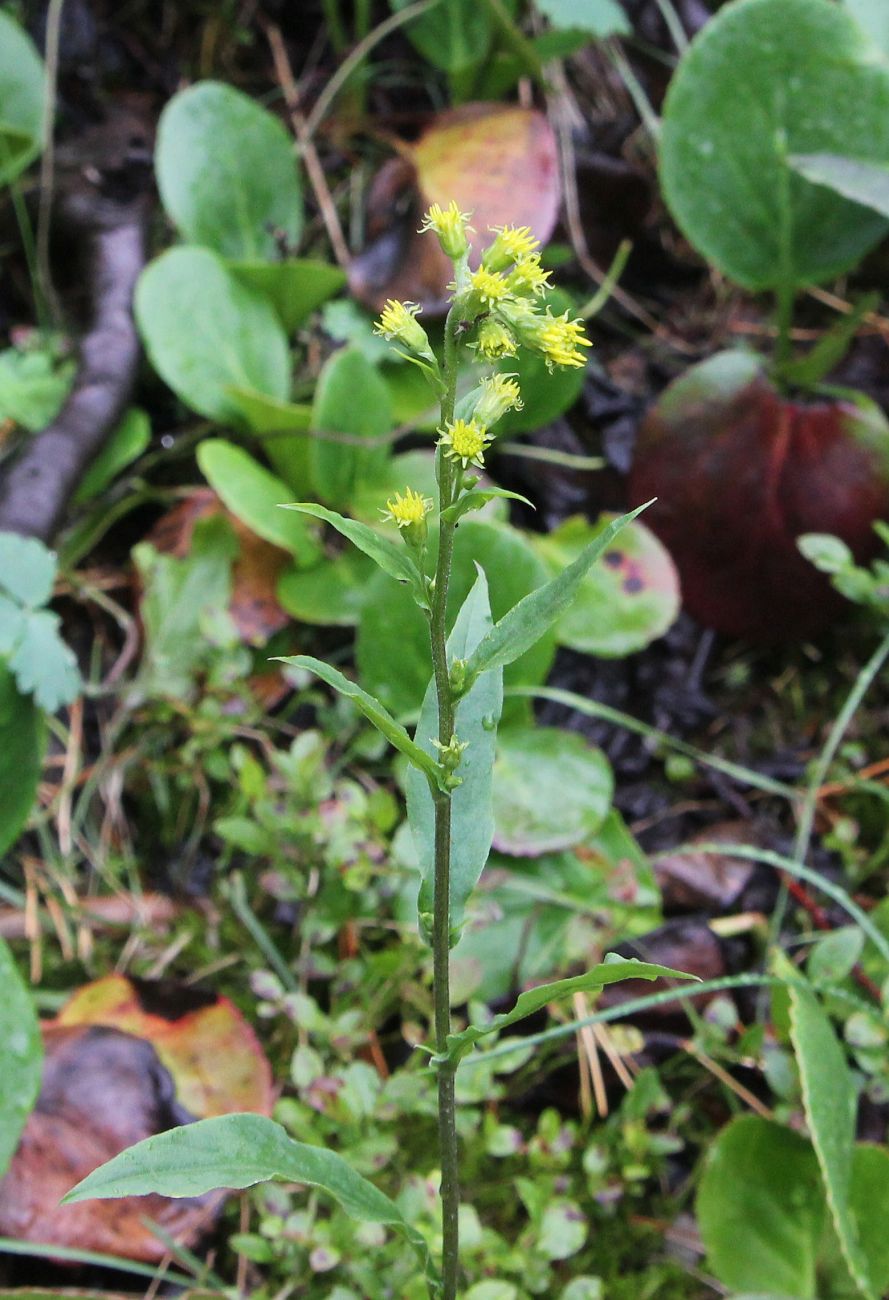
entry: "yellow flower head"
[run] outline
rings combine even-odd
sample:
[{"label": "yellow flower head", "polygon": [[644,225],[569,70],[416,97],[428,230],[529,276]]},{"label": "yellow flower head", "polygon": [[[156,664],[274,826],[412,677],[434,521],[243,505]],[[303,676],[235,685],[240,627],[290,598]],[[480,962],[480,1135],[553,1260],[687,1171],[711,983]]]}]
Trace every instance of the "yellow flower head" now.
[{"label": "yellow flower head", "polygon": [[389,340],[397,341],[418,355],[434,360],[434,355],[425,331],[415,318],[421,309],[417,304],[389,299],[374,327],[375,332]]},{"label": "yellow flower head", "polygon": [[407,486],[404,493],[396,492],[394,498],[387,500],[387,510],[383,512],[383,518],[396,523],[399,528],[405,528],[415,525],[422,524],[426,516],[433,509],[433,502],[431,498],[423,496]]},{"label": "yellow flower head", "polygon": [[549,370],[555,365],[577,367],[585,366],[587,359],[579,349],[592,347],[592,343],[583,335],[583,323],[579,320],[569,321],[567,310],[562,316],[554,317],[547,312],[541,319],[537,332],[536,346],[543,353]]},{"label": "yellow flower head", "polygon": [[441,434],[440,443],[445,449],[445,454],[449,459],[462,462],[464,470],[471,462],[481,467],[484,463],[484,452],[490,439],[487,429],[474,418],[470,420],[459,419],[447,423]]},{"label": "yellow flower head", "polygon": [[482,265],[468,277],[471,288],[480,303],[484,306],[489,306],[502,301],[510,295],[510,290],[507,282],[502,275],[492,272]]},{"label": "yellow flower head", "polygon": [[461,212],[453,199],[445,210],[438,204],[433,204],[424,215],[423,223],[420,228],[421,233],[432,230],[437,234],[442,248],[446,255],[454,260],[461,258],[468,251],[467,232],[470,214]]},{"label": "yellow flower head", "polygon": [[480,356],[488,360],[496,360],[506,356],[514,356],[516,352],[516,340],[506,327],[497,321],[488,318],[479,325],[476,347]]},{"label": "yellow flower head", "polygon": [[529,227],[500,226],[490,228],[496,237],[482,255],[482,264],[493,271],[500,271],[523,258],[532,255],[539,246],[539,242],[532,234]]},{"label": "yellow flower head", "polygon": [[482,394],[475,408],[474,418],[487,427],[495,423],[510,409],[521,409],[523,405],[519,386],[514,375],[498,374],[484,378],[481,382]]},{"label": "yellow flower head", "polygon": [[507,277],[507,283],[511,292],[519,294],[527,293],[540,294],[548,287],[548,283],[550,273],[543,270],[540,265],[540,255],[535,253],[518,259]]}]

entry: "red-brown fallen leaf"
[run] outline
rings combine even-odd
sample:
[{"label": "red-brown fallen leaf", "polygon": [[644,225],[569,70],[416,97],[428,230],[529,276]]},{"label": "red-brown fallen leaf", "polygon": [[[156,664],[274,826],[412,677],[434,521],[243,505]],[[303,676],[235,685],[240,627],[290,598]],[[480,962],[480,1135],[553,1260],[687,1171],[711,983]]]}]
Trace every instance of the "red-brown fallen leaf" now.
[{"label": "red-brown fallen leaf", "polygon": [[198,995],[192,990],[167,990],[168,986],[133,980],[114,974],[82,987],[58,1012],[57,1025],[101,1025],[115,1028],[149,1041],[174,1081],[178,1100],[194,1117],[203,1118],[241,1110],[270,1115],[273,1101],[270,1066],[251,1027],[227,998]]},{"label": "red-brown fallen leaf", "polygon": [[528,225],[543,244],[550,238],[557,219],[560,196],[557,145],[548,120],[538,110],[491,103],[466,104],[438,115],[415,143],[400,145],[400,156],[384,164],[373,183],[368,204],[369,245],[351,264],[349,275],[351,293],[374,310],[380,310],[388,298],[417,302],[432,314],[444,310],[453,267],[434,239],[417,233],[422,213],[432,202],[446,206],[454,199],[462,211],[472,213],[474,264],[489,239],[488,228],[505,224]]},{"label": "red-brown fallen leaf", "polygon": [[653,865],[656,880],[661,891],[664,910],[668,912],[685,912],[703,910],[713,914],[728,912],[739,907],[741,897],[758,869],[753,861],[726,853],[707,852],[695,848],[695,842],[762,845],[762,839],[748,822],[724,822],[708,828],[694,837],[683,848],[672,853],[658,855]]},{"label": "red-brown fallen leaf", "polygon": [[177,1102],[172,1080],[150,1043],[112,1028],[50,1024],[43,1028],[45,1052],[41,1093],[4,1180],[0,1180],[0,1234],[21,1240],[96,1251],[154,1263],[163,1259],[168,1247],[144,1225],[148,1218],[185,1245],[193,1244],[221,1205],[225,1192],[214,1192],[199,1198],[173,1200],[154,1195],[60,1206],[59,1199],[89,1172],[131,1144],[194,1117]]},{"label": "red-brown fallen leaf", "polygon": [[292,561],[286,552],[258,537],[224,507],[215,492],[208,488],[198,488],[160,519],[146,539],[160,552],[180,557],[188,553],[195,524],[200,520],[221,514],[225,516],[234,531],[240,549],[232,571],[232,592],[229,611],[242,640],[250,645],[261,645],[290,622],[289,617],[277,602],[276,587],[282,573]]},{"label": "red-brown fallen leaf", "polygon": [[877,408],[840,400],[801,402],[782,397],[771,384],[757,359],[742,353],[721,353],[689,371],[668,388],[642,425],[630,480],[630,501],[633,506],[656,496],[659,500],[645,513],[645,521],[668,547],[679,569],[685,606],[699,621],[725,634],[762,642],[802,639],[822,629],[843,604],[827,581],[798,551],[796,539],[806,532],[832,533],[844,539],[860,563],[872,557],[879,545],[871,524],[889,513],[889,425]]}]

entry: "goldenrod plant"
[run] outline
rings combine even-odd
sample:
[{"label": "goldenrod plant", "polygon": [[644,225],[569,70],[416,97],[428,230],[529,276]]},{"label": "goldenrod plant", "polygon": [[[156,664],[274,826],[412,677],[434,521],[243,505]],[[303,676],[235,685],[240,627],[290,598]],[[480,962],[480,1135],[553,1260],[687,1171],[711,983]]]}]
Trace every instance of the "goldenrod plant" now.
[{"label": "goldenrod plant", "polygon": [[394,1201],[352,1169],[338,1153],[292,1140],[281,1126],[262,1116],[239,1114],[204,1120],[146,1139],[102,1166],[69,1193],[68,1200],[141,1194],[195,1195],[220,1186],[241,1188],[273,1177],[324,1188],[354,1217],[392,1226],[415,1247],[431,1296],[454,1300],[460,1287],[458,1224],[460,1194],[455,1082],[460,1061],[483,1037],[499,1033],[558,998],[626,979],[677,975],[662,967],[611,955],[588,973],[522,992],[511,1012],[459,1027],[453,1023],[449,981],[449,955],[460,934],[464,906],[488,860],[493,835],[492,774],[503,695],[503,669],[530,648],[570,605],[585,574],[632,513],[612,522],[557,576],[522,599],[495,624],[491,614],[482,554],[477,557],[477,580],[451,625],[448,601],[454,537],[461,518],[495,498],[516,495],[484,483],[479,476],[503,414],[522,405],[521,390],[514,374],[488,373],[458,402],[457,381],[462,361],[490,362],[528,347],[544,357],[548,368],[584,366],[588,343],[580,321],[552,314],[542,301],[548,278],[529,228],[505,226],[494,231],[474,270],[470,264],[470,218],[454,204],[430,207],[422,227],[434,235],[455,267],[441,359],[436,354],[412,304],[388,301],[376,328],[424,371],[440,396],[441,411],[436,443],[436,501],[408,485],[390,499],[376,528],[310,502],[289,507],[328,523],[410,591],[428,621],[431,680],[413,737],[375,698],[334,667],[303,654],[284,661],[314,674],[353,703],[409,761],[406,804],[420,868],[418,922],[421,935],[432,946],[434,1025],[425,1051],[437,1084],[442,1225],[440,1259]]}]

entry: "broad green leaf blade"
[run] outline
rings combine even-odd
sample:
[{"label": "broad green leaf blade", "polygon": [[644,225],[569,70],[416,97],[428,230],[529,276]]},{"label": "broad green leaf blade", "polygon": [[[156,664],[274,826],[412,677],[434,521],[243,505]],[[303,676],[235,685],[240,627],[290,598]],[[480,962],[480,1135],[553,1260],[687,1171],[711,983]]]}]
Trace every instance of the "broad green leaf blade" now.
[{"label": "broad green leaf blade", "polygon": [[307,259],[292,259],[285,261],[240,261],[230,263],[231,268],[242,282],[261,292],[270,299],[285,329],[291,334],[310,316],[313,311],[344,286],[346,279],[345,273],[338,267],[325,262]]},{"label": "broad green leaf blade", "polygon": [[347,627],[356,625],[367,594],[367,588],[376,571],[372,561],[359,550],[348,547],[331,559],[326,559],[309,569],[288,568],[279,579],[276,591],[277,602],[297,621],[314,625]]},{"label": "broad green leaf blade", "polygon": [[59,633],[60,620],[56,614],[46,610],[26,612],[20,638],[9,659],[9,666],[16,678],[19,690],[25,695],[32,694],[40,708],[51,714],[63,705],[71,703],[81,690],[81,680],[76,658]]},{"label": "broad green leaf blade", "polygon": [[493,802],[495,819],[495,845],[498,851],[520,857],[555,853],[585,842],[598,831],[610,809],[615,783],[607,757],[580,735],[557,727],[540,727],[533,725],[505,727],[500,733],[494,772]]},{"label": "broad green leaf blade", "polygon": [[817,1297],[818,1254],[827,1211],[814,1149],[804,1137],[777,1123],[746,1114],[726,1125],[707,1152],[694,1206],[710,1269],[731,1290],[780,1292],[805,1300]]},{"label": "broad green leaf blade", "polygon": [[7,665],[0,658],[0,855],[4,854],[17,838],[31,811],[40,776],[45,730],[41,715],[33,697],[21,694]]},{"label": "broad green leaf blade", "polygon": [[239,446],[222,439],[210,439],[201,443],[197,450],[198,463],[206,478],[228,509],[259,537],[293,554],[301,565],[308,566],[317,561],[321,554],[319,544],[304,521],[300,518],[285,514],[279,507],[285,504],[290,493],[286,485]]},{"label": "broad green leaf blade", "polygon": [[885,54],[889,56],[889,9],[883,0],[845,0],[845,7]]},{"label": "broad green leaf blade", "polygon": [[[453,74],[482,61],[486,56],[491,38],[491,23],[490,12],[486,4],[480,4],[475,0],[440,0],[440,4],[434,5],[414,19],[405,28],[405,34],[425,58],[436,67]],[[389,0],[391,9],[396,12],[407,8],[412,0]]]},{"label": "broad green leaf blade", "polygon": [[403,543],[396,543],[384,537],[368,526],[315,503],[301,502],[286,505],[286,509],[294,510],[326,522],[373,560],[385,572],[398,581],[409,584],[424,608],[428,603],[421,576],[409,551]]},{"label": "broad green leaf blade", "polygon": [[61,359],[52,343],[48,342],[43,346],[13,347],[0,351],[0,420],[10,420],[33,433],[42,430],[56,417],[71,387],[76,367],[71,359]]},{"label": "broad green leaf blade", "polygon": [[220,423],[244,427],[241,405],[229,395],[232,388],[253,390],[284,402],[290,393],[290,357],[287,338],[268,299],[241,283],[215,254],[204,248],[179,246],[166,251],[146,268],[137,284],[134,305],[139,330],[154,368],[181,400],[198,413]]},{"label": "broad green leaf blade", "polygon": [[845,1056],[829,1020],[813,993],[794,982],[789,988],[791,1035],[799,1067],[807,1122],[820,1167],[830,1213],[844,1259],[859,1294],[869,1300],[876,1300],[850,1205],[856,1108],[855,1088]]},{"label": "broad green leaf blade", "polygon": [[339,693],[354,702],[356,706],[396,749],[407,757],[409,761],[438,786],[441,776],[438,764],[434,759],[411,740],[405,728],[395,721],[378,700],[366,692],[333,667],[311,656],[299,655],[279,658],[281,662],[313,672]]},{"label": "broad green leaf blade", "polygon": [[512,662],[532,646],[570,606],[586,573],[624,525],[646,509],[649,502],[611,522],[581,553],[575,561],[564,569],[558,576],[529,594],[509,611],[477,646],[467,662],[467,680],[471,682],[477,674],[492,668],[504,666]]},{"label": "broad green leaf blade", "polygon": [[632,29],[626,14],[618,0],[536,0],[536,6],[555,28],[584,31],[599,40],[615,35],[630,35]]},{"label": "broad green leaf blade", "polygon": [[92,1172],[63,1198],[62,1205],[87,1200],[158,1194],[175,1198],[197,1196],[218,1188],[240,1189],[275,1179],[318,1187],[330,1194],[350,1216],[361,1221],[384,1224],[400,1231],[418,1252],[426,1267],[430,1268],[425,1244],[392,1200],[354,1170],[340,1155],[324,1148],[311,1146],[291,1139],[282,1126],[265,1117],[247,1112],[206,1119],[170,1130],[137,1143]]},{"label": "broad green leaf blade", "polygon": [[800,176],[787,165],[791,155],[847,154],[851,141],[862,160],[889,165],[889,65],[849,12],[828,0],[738,0],[722,8],[695,38],[673,77],[664,105],[660,173],[665,198],[680,227],[695,247],[732,279],[749,290],[792,289],[824,281],[853,266],[886,232],[886,219]]},{"label": "broad green leaf blade", "polygon": [[275,258],[279,253],[275,232],[282,230],[289,243],[296,243],[302,231],[303,207],[293,142],[282,123],[253,99],[230,86],[206,80],[176,94],[165,107],[159,121],[155,161],[158,186],[165,209],[188,243],[205,246],[228,258]]},{"label": "broad green leaf blade", "polygon": [[266,395],[255,390],[230,386],[225,390],[229,398],[239,410],[249,429],[262,437],[263,450],[276,474],[289,486],[292,495],[302,496],[311,491],[309,431],[311,427],[312,409],[310,405],[293,403]]},{"label": "broad green leaf blade", "polygon": [[38,540],[3,531],[0,535],[0,588],[25,608],[36,609],[47,603],[51,597],[56,573],[56,555]]},{"label": "broad green leaf blade", "polygon": [[8,946],[4,940],[0,938],[0,987],[4,991],[0,1000],[0,1041],[3,1045],[3,1068],[0,1072],[0,1179],[5,1172],[15,1152],[25,1123],[39,1092],[43,1051],[39,1025],[30,994],[19,973]]},{"label": "broad green leaf blade", "polygon": [[43,136],[45,111],[44,66],[34,44],[21,25],[3,9],[0,13],[0,184],[8,185],[39,153]]},{"label": "broad green leaf blade", "polygon": [[868,207],[889,219],[889,165],[876,164],[835,154],[792,154],[788,160],[791,167],[806,179],[816,185],[823,186],[858,204]]},{"label": "broad green leaf blade", "polygon": [[[469,743],[456,774],[463,780],[451,795],[450,921],[453,944],[458,940],[465,904],[486,865],[493,835],[492,774],[498,725],[503,703],[503,674],[501,668],[480,675],[469,692],[458,703],[454,728],[460,741]],[[408,774],[406,791],[409,823],[420,865],[421,882],[418,900],[420,931],[428,941],[431,934],[434,870],[434,805],[427,780],[413,768]],[[481,570],[459,613],[448,641],[448,659],[466,658],[492,625],[487,581]],[[438,706],[434,680],[425,694],[415,735],[415,743],[432,756],[436,755],[433,739],[438,737]]]},{"label": "broad green leaf blade", "polygon": [[564,979],[536,987],[521,994],[512,1010],[496,1016],[485,1026],[470,1025],[462,1032],[448,1036],[448,1056],[453,1061],[458,1061],[472,1045],[489,1034],[498,1032],[533,1014],[551,1002],[567,997],[576,992],[590,992],[616,982],[637,979],[654,980],[660,978],[683,979],[697,981],[697,977],[665,967],[632,959],[624,959],[609,953],[605,961],[583,975]]},{"label": "broad green leaf blade", "polygon": [[446,522],[455,523],[466,513],[482,509],[488,502],[494,499],[507,499],[519,501],[534,509],[533,503],[524,496],[520,494],[500,488],[485,488],[464,493],[455,505],[442,512],[442,517]]},{"label": "broad green leaf blade", "polygon": [[[310,445],[310,461],[312,480],[316,492],[321,499],[336,507],[349,507],[360,484],[379,473],[391,454],[391,446],[382,441],[392,430],[391,400],[387,385],[373,365],[356,348],[348,347],[335,352],[325,364],[319,376],[313,404],[312,426],[318,433],[332,436],[314,438]],[[365,441],[369,444],[366,448],[360,444]]]}]

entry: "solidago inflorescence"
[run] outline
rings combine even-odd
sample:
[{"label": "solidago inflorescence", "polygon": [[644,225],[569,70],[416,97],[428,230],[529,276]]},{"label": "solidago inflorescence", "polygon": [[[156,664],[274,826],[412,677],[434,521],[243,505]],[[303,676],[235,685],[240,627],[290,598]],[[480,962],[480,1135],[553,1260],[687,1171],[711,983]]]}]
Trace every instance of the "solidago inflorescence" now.
[{"label": "solidago inflorescence", "polygon": [[[548,287],[549,273],[542,269],[538,241],[527,226],[501,226],[490,229],[493,237],[482,252],[478,267],[470,268],[469,216],[452,201],[446,209],[434,203],[425,215],[421,230],[436,233],[443,251],[454,261],[455,275],[452,285],[452,315],[458,317],[460,341],[474,350],[479,361],[491,363],[516,355],[519,345],[541,354],[548,368],[584,366],[586,359],[583,349],[590,348],[580,320],[571,320],[567,312],[555,316],[540,300]],[[484,380],[444,421],[438,431],[439,453],[459,470],[455,482],[448,483],[450,500],[441,502],[442,510],[453,504],[463,490],[474,487],[476,479],[465,475],[472,467],[483,468],[485,453],[495,436],[491,429],[506,412],[523,406],[517,375],[494,374]],[[403,347],[445,392],[447,383],[423,327],[417,319],[419,308],[413,303],[388,300],[375,328],[377,333]],[[425,508],[420,515],[420,497],[410,489],[388,501],[384,517],[398,525],[409,542],[419,541],[421,521],[425,538]]]}]

